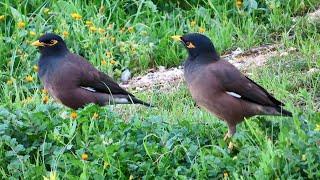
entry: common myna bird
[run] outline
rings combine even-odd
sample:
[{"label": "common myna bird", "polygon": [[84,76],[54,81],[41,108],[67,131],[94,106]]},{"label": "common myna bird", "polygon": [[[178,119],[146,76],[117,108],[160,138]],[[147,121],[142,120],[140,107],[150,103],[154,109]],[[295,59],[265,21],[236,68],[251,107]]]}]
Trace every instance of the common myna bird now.
[{"label": "common myna bird", "polygon": [[234,66],[230,63],[220,58],[216,51],[214,46],[210,39],[204,35],[196,33],[191,33],[181,36],[173,36],[171,37],[182,42],[188,52],[188,57],[185,62],[184,67],[184,76],[192,96],[198,105],[206,109],[227,123],[228,129],[225,139],[233,136],[236,131],[236,125],[241,122],[246,118],[256,115],[275,115],[292,116],[292,113],[282,108],[284,104],[276,99],[262,87],[244,75]]},{"label": "common myna bird", "polygon": [[38,75],[41,81],[52,96],[66,106],[75,109],[81,108],[90,103],[93,103],[102,106],[110,104],[142,104],[150,107],[151,105],[138,99],[132,94],[120,87],[114,80],[104,73],[98,70],[90,64],[87,60],[80,56],[72,53],[69,51],[63,39],[57,35],[52,33],[48,33],[43,35],[36,41],[32,43],[32,45],[38,47],[41,55],[38,63],[39,69]]}]

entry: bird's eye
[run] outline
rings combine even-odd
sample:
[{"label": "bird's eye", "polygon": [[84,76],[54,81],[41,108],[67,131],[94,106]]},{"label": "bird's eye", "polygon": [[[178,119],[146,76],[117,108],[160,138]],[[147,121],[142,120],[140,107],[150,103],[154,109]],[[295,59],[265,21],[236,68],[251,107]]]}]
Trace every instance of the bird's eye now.
[{"label": "bird's eye", "polygon": [[46,43],[48,44],[46,45],[53,46],[59,42],[56,40],[52,40],[48,43]]},{"label": "bird's eye", "polygon": [[195,48],[195,45],[194,44],[190,42],[187,42],[185,43],[187,48],[192,49],[190,48]]}]

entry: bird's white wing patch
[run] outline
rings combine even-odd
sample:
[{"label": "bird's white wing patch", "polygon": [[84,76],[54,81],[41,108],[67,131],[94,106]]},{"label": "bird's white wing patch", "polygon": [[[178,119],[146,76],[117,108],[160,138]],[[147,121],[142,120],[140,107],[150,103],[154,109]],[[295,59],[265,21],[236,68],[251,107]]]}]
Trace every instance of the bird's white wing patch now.
[{"label": "bird's white wing patch", "polygon": [[126,98],[114,98],[114,102],[120,104],[124,104],[129,103],[128,99]]},{"label": "bird's white wing patch", "polygon": [[92,92],[96,92],[96,90],[95,89],[90,87],[87,87],[79,86],[83,89],[85,89]]},{"label": "bird's white wing patch", "polygon": [[241,98],[241,95],[238,94],[233,92],[226,91],[226,93],[232,96],[237,98]]}]

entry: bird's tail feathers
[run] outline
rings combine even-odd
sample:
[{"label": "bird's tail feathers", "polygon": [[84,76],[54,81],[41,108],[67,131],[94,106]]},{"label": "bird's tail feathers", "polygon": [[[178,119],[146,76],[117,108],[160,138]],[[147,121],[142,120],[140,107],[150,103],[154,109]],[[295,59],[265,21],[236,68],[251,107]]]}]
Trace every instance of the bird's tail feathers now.
[{"label": "bird's tail feathers", "polygon": [[262,109],[262,115],[269,115],[284,116],[292,117],[292,113],[286,110],[279,106],[264,106]]},{"label": "bird's tail feathers", "polygon": [[279,107],[275,107],[276,110],[283,116],[285,116],[292,117],[292,113],[289,111],[285,109],[282,109],[284,108],[277,106]]},{"label": "bird's tail feathers", "polygon": [[134,104],[141,104],[148,107],[156,107],[152,105],[151,104],[138,99],[135,97],[130,96],[129,95],[128,100]]}]

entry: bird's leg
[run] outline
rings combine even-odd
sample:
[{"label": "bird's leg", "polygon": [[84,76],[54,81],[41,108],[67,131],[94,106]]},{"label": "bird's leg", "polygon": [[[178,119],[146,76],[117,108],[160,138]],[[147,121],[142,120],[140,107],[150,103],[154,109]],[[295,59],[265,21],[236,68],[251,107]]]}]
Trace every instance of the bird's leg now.
[{"label": "bird's leg", "polygon": [[228,124],[228,131],[224,137],[224,140],[226,140],[230,138],[235,134],[236,130],[236,125],[232,124]]}]

